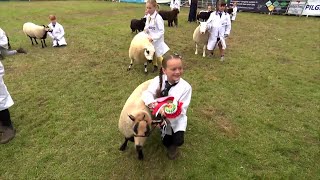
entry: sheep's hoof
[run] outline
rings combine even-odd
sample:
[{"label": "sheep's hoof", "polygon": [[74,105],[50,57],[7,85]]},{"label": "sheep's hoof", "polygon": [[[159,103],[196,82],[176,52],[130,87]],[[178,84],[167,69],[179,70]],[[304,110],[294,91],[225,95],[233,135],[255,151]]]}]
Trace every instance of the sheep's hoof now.
[{"label": "sheep's hoof", "polygon": [[199,53],[195,52],[195,56],[196,55]]},{"label": "sheep's hoof", "polygon": [[126,145],[124,143],[119,149],[120,151],[124,151],[126,149]]},{"label": "sheep's hoof", "polygon": [[127,71],[130,71],[131,69],[132,68],[127,68]]},{"label": "sheep's hoof", "polygon": [[139,160],[143,160],[144,158],[144,156],[139,154],[138,158]]}]

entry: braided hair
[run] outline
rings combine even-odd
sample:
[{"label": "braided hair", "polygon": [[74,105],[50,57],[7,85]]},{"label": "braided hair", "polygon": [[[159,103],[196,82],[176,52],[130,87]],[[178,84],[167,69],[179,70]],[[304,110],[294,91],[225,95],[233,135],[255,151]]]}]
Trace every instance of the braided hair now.
[{"label": "braided hair", "polygon": [[162,97],[161,91],[163,83],[163,69],[166,69],[167,67],[167,62],[172,59],[180,59],[180,60],[182,59],[181,56],[175,53],[176,54],[170,55],[168,55],[164,57],[161,64],[162,64],[162,66],[159,71],[159,87],[156,92],[156,98],[158,98]]}]

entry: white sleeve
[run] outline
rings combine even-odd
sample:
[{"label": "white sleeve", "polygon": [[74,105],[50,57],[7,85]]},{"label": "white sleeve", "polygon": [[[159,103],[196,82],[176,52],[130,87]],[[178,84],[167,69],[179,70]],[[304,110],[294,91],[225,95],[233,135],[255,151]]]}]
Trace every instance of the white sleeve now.
[{"label": "white sleeve", "polygon": [[56,38],[58,39],[61,39],[64,35],[65,34],[64,29],[62,25],[59,26],[60,31],[60,35]]},{"label": "white sleeve", "polygon": [[156,41],[161,38],[164,34],[164,22],[162,18],[161,18],[159,14],[159,18],[156,18],[156,25],[158,28],[158,32],[153,35],[152,40],[155,41]]},{"label": "white sleeve", "polygon": [[228,15],[226,16],[227,18],[226,30],[224,34],[228,34],[229,36],[231,29],[231,23],[230,16]]},{"label": "white sleeve", "polygon": [[0,60],[0,82],[3,82],[3,77],[5,73],[4,68],[4,67],[1,62]]},{"label": "white sleeve", "polygon": [[156,92],[159,87],[159,78],[158,76],[154,78],[151,82],[146,90],[142,93],[142,97],[141,97],[144,102],[146,106],[150,104],[151,103],[155,102]]},{"label": "white sleeve", "polygon": [[8,40],[6,36],[4,31],[2,29],[0,32],[0,46],[3,47],[7,45],[8,44]]},{"label": "white sleeve", "polygon": [[182,114],[186,114],[187,110],[191,100],[192,90],[191,86],[189,86],[181,97],[178,101],[183,102],[182,109]]}]

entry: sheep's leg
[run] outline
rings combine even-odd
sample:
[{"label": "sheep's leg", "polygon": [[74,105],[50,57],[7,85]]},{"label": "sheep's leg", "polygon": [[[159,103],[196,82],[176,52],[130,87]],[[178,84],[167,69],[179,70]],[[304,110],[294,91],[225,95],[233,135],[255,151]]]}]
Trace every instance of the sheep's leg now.
[{"label": "sheep's leg", "polygon": [[43,41],[46,48],[47,46],[44,38]]},{"label": "sheep's leg", "polygon": [[177,28],[178,24],[178,20],[177,16],[174,20],[175,25]]},{"label": "sheep's leg", "polygon": [[203,57],[206,57],[206,53],[205,55],[206,49],[206,45],[204,45],[203,48]]},{"label": "sheep's leg", "polygon": [[30,39],[32,43],[33,46],[34,44],[32,38],[33,37],[28,36]]},{"label": "sheep's leg", "polygon": [[146,74],[148,72],[147,68],[148,62],[145,62],[144,65],[144,70]]},{"label": "sheep's leg", "polygon": [[133,65],[133,60],[132,58],[129,66],[127,70],[129,71],[129,69],[130,71]]},{"label": "sheep's leg", "polygon": [[125,138],[125,141],[124,142],[119,149],[120,151],[124,151],[126,149],[128,141],[131,140],[129,141],[133,141],[133,137],[129,138]]},{"label": "sheep's leg", "polygon": [[197,43],[195,43],[196,46],[195,55],[199,54],[198,53],[198,47]]},{"label": "sheep's leg", "polygon": [[44,45],[42,39],[40,39],[42,47],[43,49],[44,47]]},{"label": "sheep's leg", "polygon": [[143,160],[144,156],[143,157],[142,146],[138,145],[136,147],[136,150],[138,154],[138,158],[139,160]]},{"label": "sheep's leg", "polygon": [[36,39],[35,37],[34,39],[36,43],[37,45],[38,43]]}]

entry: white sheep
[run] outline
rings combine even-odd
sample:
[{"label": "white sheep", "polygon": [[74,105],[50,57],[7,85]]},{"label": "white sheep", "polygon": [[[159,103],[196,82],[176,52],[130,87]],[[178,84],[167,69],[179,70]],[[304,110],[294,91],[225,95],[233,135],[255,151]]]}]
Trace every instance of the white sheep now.
[{"label": "white sheep", "polygon": [[196,47],[195,54],[198,54],[198,46],[199,44],[203,44],[204,45],[203,48],[203,57],[205,57],[206,56],[205,51],[206,53],[206,48],[208,41],[209,36],[209,32],[206,30],[208,29],[207,22],[200,22],[200,24],[194,31],[193,35],[193,39],[195,42]]},{"label": "white sheep", "polygon": [[143,155],[142,148],[147,138],[151,132],[150,127],[151,129],[152,120],[151,115],[149,109],[145,105],[141,98],[143,90],[146,90],[151,81],[152,80],[148,80],[137,87],[132,93],[127,100],[121,112],[118,126],[121,133],[125,136],[125,142],[121,145],[120,150],[123,151],[126,149],[128,140],[134,141],[136,150],[138,154],[138,159],[143,160]]},{"label": "white sheep", "polygon": [[32,43],[33,46],[34,44],[32,39],[32,37],[35,41],[37,45],[39,43],[35,40],[37,39],[40,39],[42,46],[43,49],[45,45],[46,46],[45,40],[47,37],[47,32],[52,32],[52,29],[45,25],[40,26],[30,22],[26,22],[28,23],[24,23],[23,27],[23,31],[30,39]]},{"label": "white sheep", "polygon": [[[150,64],[153,60],[156,61],[156,58],[154,58],[155,53],[155,49],[153,45],[148,39],[148,35],[144,32],[139,32],[141,33],[136,34],[132,40],[130,45],[129,52],[129,57],[131,61],[129,66],[128,69],[129,70],[130,70],[134,62],[137,63],[144,63],[145,73],[149,72],[147,71],[147,67],[148,61]],[[154,67],[154,72],[155,70],[158,67]]]}]

